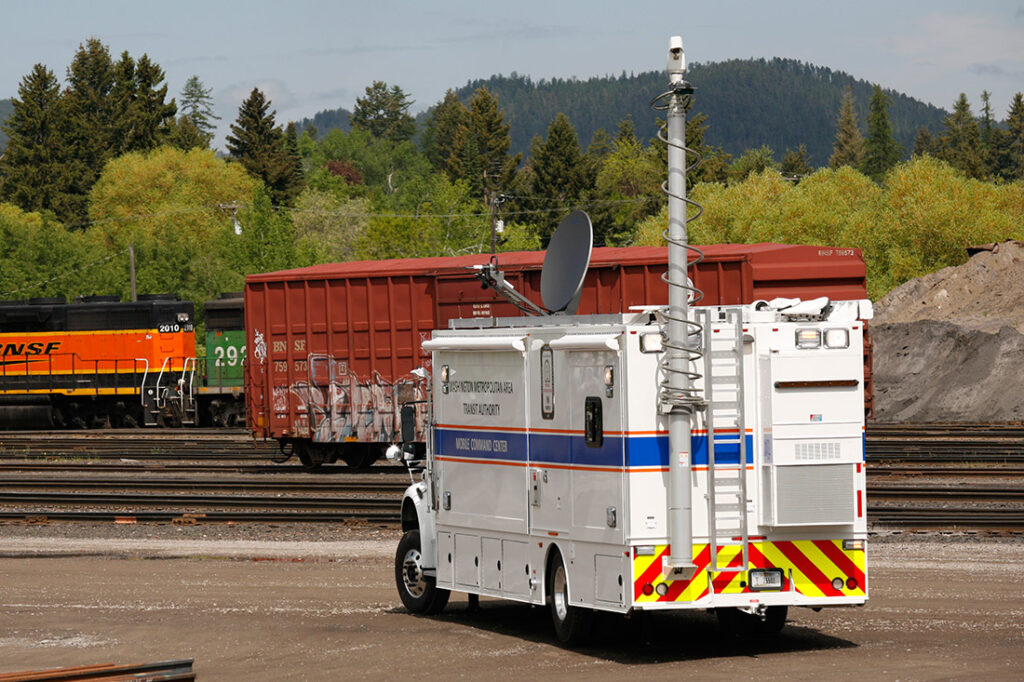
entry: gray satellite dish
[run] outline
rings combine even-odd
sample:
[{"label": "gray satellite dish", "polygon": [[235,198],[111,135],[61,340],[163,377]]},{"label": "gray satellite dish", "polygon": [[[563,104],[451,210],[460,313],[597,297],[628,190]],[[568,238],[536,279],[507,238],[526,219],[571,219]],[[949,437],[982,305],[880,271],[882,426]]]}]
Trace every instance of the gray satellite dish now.
[{"label": "gray satellite dish", "polygon": [[589,216],[581,210],[575,210],[561,221],[551,239],[547,248],[541,275],[541,295],[544,306],[550,312],[564,312],[568,314],[575,314],[579,304],[582,287],[589,264],[593,243],[592,225]]}]

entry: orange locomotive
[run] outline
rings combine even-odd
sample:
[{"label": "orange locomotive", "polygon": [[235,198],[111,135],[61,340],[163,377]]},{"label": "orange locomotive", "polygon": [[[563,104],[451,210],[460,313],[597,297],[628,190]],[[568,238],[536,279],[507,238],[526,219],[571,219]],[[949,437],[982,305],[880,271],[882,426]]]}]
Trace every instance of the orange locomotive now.
[{"label": "orange locomotive", "polygon": [[137,302],[123,303],[116,297],[83,297],[68,305],[63,299],[34,299],[27,302],[0,303],[0,428],[84,427],[191,424],[196,421],[194,310],[193,303],[180,301],[171,295],[140,296]]}]

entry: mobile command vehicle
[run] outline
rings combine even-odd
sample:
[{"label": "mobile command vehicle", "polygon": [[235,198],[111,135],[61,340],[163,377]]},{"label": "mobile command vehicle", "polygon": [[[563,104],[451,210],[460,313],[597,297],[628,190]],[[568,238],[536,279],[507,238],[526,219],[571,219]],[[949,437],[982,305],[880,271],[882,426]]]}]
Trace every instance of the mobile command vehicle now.
[{"label": "mobile command vehicle", "polygon": [[[562,222],[547,251],[541,287],[544,308],[524,301],[522,308],[544,315],[453,321],[421,345],[431,356],[427,401],[430,433],[424,453],[411,445],[389,448],[389,458],[403,458],[420,478],[405,493],[402,510],[403,536],[396,551],[395,578],[402,601],[413,613],[434,613],[445,607],[451,590],[549,606],[558,639],[571,644],[586,639],[595,611],[631,613],[671,609],[714,609],[725,627],[741,632],[775,633],[783,626],[789,607],[862,606],[868,597],[865,514],[863,333],[872,309],[868,301],[778,299],[737,306],[694,306],[701,296],[686,279],[687,259],[701,255],[686,243],[684,101],[692,90],[682,77],[682,42],[673,38],[669,55],[670,91],[660,97],[668,111],[669,194],[669,304],[615,315],[574,315],[591,245],[590,219],[578,211]],[[482,272],[480,277],[501,290],[501,272]]]}]

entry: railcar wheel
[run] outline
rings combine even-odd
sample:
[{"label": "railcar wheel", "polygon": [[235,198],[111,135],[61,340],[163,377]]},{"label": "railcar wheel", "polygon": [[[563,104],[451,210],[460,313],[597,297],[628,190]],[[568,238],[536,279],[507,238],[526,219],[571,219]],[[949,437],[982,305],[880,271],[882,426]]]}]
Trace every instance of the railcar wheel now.
[{"label": "railcar wheel", "polygon": [[567,572],[561,556],[556,550],[552,557],[548,575],[549,602],[552,619],[557,637],[564,644],[571,646],[581,645],[588,641],[592,632],[593,618],[593,610],[572,606],[569,599],[569,594]]},{"label": "railcar wheel", "polygon": [[424,575],[419,530],[410,530],[405,533],[398,544],[395,561],[395,571],[396,585],[403,605],[413,614],[430,615],[440,612],[446,605],[450,596],[449,590],[437,587],[435,577]]},{"label": "railcar wheel", "polygon": [[763,619],[755,614],[750,614],[736,608],[721,608],[715,609],[721,628],[733,636],[742,637],[757,635],[773,635],[779,633],[784,626],[788,612],[788,606],[769,606]]}]

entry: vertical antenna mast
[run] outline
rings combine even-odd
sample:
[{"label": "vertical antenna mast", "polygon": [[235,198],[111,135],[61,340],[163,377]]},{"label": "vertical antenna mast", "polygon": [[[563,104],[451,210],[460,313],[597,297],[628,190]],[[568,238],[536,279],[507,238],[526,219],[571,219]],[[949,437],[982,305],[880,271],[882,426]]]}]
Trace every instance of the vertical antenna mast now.
[{"label": "vertical antenna mast", "polygon": [[689,365],[693,352],[689,347],[689,297],[693,290],[687,279],[688,246],[687,227],[685,120],[685,98],[694,91],[684,79],[685,61],[681,36],[673,36],[670,40],[667,68],[670,90],[666,93],[668,174],[667,186],[669,223],[667,232],[669,301],[665,350],[665,386],[662,392],[662,410],[667,412],[669,432],[669,463],[668,524],[670,551],[665,563],[665,570],[678,578],[689,578],[695,571],[692,554],[691,417],[698,398],[694,395]]}]

